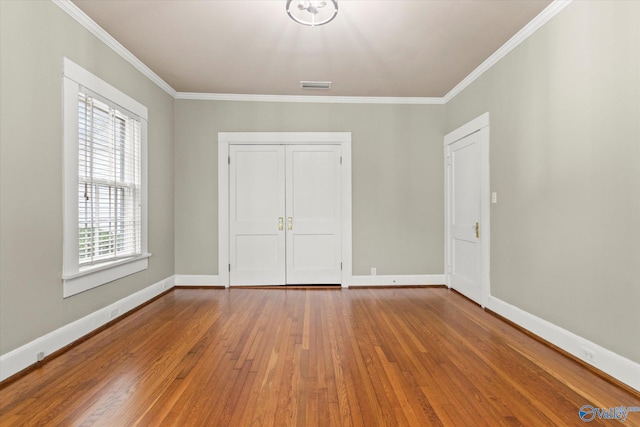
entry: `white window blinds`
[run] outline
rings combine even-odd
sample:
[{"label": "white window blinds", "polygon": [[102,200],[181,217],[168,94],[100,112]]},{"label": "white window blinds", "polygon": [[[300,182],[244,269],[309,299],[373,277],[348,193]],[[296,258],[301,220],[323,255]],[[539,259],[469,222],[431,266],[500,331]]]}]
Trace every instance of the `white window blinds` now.
[{"label": "white window blinds", "polygon": [[89,94],[80,92],[78,96],[78,152],[79,156],[78,181],[78,231],[79,267],[88,266],[135,256],[141,254],[141,136],[140,121],[132,114],[125,110],[119,109]]}]

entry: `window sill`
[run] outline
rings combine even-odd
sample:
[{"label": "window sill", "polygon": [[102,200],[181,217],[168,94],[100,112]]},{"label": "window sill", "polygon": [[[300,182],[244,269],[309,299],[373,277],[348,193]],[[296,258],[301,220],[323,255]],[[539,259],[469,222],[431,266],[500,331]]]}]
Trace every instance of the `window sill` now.
[{"label": "window sill", "polygon": [[66,298],[124,277],[146,269],[148,268],[148,258],[152,255],[147,253],[139,256],[100,265],[76,273],[63,276],[63,297]]}]

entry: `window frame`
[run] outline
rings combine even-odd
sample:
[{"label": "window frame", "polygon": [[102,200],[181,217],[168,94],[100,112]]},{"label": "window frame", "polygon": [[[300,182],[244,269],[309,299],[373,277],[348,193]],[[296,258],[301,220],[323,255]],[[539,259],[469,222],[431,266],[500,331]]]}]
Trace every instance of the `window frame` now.
[{"label": "window frame", "polygon": [[[63,266],[62,277],[64,298],[86,291],[148,268],[148,258],[152,255],[148,253],[147,238],[148,219],[147,198],[148,188],[147,170],[147,131],[148,111],[146,107],[65,57],[63,63],[63,137],[64,149],[63,170],[64,176],[63,195]],[[79,181],[78,140],[79,136],[78,97],[85,89],[103,99],[135,115],[140,123],[140,162],[140,223],[141,231],[140,254],[128,258],[80,267],[79,258],[79,220],[78,189]]]}]

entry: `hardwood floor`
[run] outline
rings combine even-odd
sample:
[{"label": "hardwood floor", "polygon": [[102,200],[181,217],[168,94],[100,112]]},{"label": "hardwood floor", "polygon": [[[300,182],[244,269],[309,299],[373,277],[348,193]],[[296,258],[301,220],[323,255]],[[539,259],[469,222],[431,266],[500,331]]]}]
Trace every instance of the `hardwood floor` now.
[{"label": "hardwood floor", "polygon": [[[389,425],[424,426],[582,426],[578,410],[585,404],[598,408],[640,405],[638,397],[609,383],[587,369],[501,321],[452,291],[440,288],[403,288],[395,289],[177,289],[165,295],[0,390],[0,426],[48,425],[145,426],[366,426]],[[624,425],[640,426],[640,413],[630,413]],[[617,421],[596,419],[588,425],[610,425]]]}]

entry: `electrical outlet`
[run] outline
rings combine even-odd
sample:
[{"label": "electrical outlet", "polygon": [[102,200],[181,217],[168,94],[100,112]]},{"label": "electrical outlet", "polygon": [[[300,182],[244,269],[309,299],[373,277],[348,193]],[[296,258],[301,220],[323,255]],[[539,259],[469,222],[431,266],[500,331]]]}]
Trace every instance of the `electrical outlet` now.
[{"label": "electrical outlet", "polygon": [[117,317],[119,310],[117,307],[110,311],[110,318],[112,319],[116,317]]},{"label": "electrical outlet", "polygon": [[595,361],[595,355],[594,351],[588,348],[584,347],[582,347],[580,351],[580,355],[582,359],[590,363],[594,363]]},{"label": "electrical outlet", "polygon": [[374,266],[372,269],[371,267],[371,274],[372,276],[376,276],[377,274],[377,270]]}]

